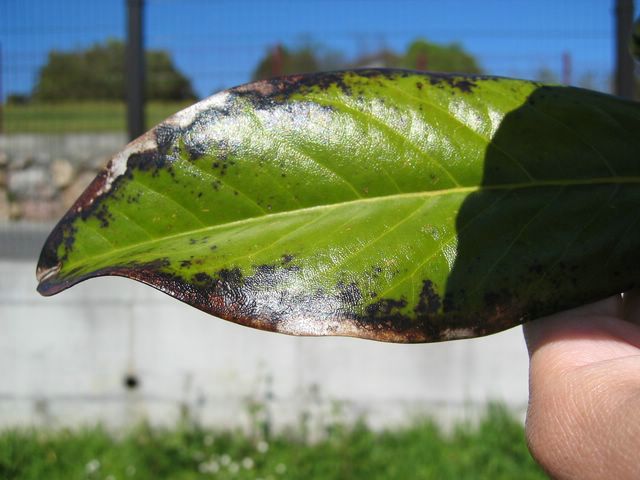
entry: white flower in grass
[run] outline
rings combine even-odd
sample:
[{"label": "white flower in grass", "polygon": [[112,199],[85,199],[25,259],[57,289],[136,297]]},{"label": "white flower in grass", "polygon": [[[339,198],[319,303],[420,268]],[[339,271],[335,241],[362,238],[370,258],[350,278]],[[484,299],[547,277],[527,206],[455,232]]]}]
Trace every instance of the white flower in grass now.
[{"label": "white flower in grass", "polygon": [[253,459],[249,457],[245,457],[242,461],[242,467],[248,470],[252,469],[254,467],[254,463]]},{"label": "white flower in grass", "polygon": [[133,476],[136,474],[136,470],[135,466],[131,465],[129,465],[128,467],[127,465],[125,472],[127,476]]},{"label": "white flower in grass", "polygon": [[199,461],[203,460],[205,456],[203,452],[199,451],[195,451],[192,455],[193,460],[198,461]]},{"label": "white flower in grass", "polygon": [[231,457],[227,454],[223,454],[220,458],[220,463],[224,466],[228,466],[231,462]]},{"label": "white flower in grass", "polygon": [[213,435],[209,434],[205,436],[203,440],[204,445],[208,447],[212,445],[214,443],[214,439]]},{"label": "white flower in grass", "polygon": [[97,459],[92,459],[86,464],[85,469],[88,474],[90,474],[94,473],[100,469],[100,461]]},{"label": "white flower in grass", "polygon": [[258,452],[261,453],[266,453],[269,449],[269,445],[266,441],[262,440],[257,444],[257,446],[256,447]]},{"label": "white flower in grass", "polygon": [[276,466],[275,471],[276,473],[280,475],[284,474],[285,473],[287,469],[285,464],[281,463],[280,463]]},{"label": "white flower in grass", "polygon": [[199,468],[200,473],[206,474],[208,473],[213,474],[217,473],[220,469],[219,463],[214,460],[209,460],[211,461],[207,462],[200,463]]}]

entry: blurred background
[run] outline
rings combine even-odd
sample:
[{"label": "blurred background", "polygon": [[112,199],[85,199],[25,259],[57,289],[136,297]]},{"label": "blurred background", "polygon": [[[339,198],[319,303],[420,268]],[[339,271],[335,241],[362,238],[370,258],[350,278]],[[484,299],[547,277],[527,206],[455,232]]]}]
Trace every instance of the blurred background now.
[{"label": "blurred background", "polygon": [[393,67],[449,72],[483,73],[572,85],[631,97],[638,94],[640,84],[627,49],[634,0],[511,0],[450,0],[294,0],[212,0],[80,1],[2,0],[0,12],[0,220],[52,221],[60,216],[83,189],[100,166],[131,137],[135,137],[179,109],[220,90],[257,79],[299,72],[365,67]]},{"label": "blurred background", "polygon": [[[632,98],[640,93],[640,83],[627,49],[634,9],[633,0],[303,0],[57,0],[3,0],[0,4],[0,429],[33,426],[46,429],[98,424],[116,430],[142,423],[172,427],[185,421],[212,429],[240,429],[252,439],[247,451],[267,456],[269,432],[304,431],[304,439],[336,435],[336,425],[352,425],[360,419],[370,428],[409,428],[426,415],[447,431],[463,421],[475,422],[489,414],[494,426],[504,427],[486,407],[497,401],[516,419],[515,438],[500,430],[494,434],[520,449],[506,456],[516,463],[525,450],[520,424],[527,403],[527,357],[519,328],[486,338],[428,345],[390,345],[344,338],[294,338],[250,330],[211,317],[130,280],[107,278],[93,280],[52,298],[42,299],[36,294],[35,263],[47,233],[109,158],[128,142],[175,111],[227,87],[283,74],[362,67],[390,67],[509,76],[577,86]],[[194,473],[229,475],[252,471],[258,459],[233,459],[225,448],[203,433],[193,454]],[[99,478],[107,461],[91,455],[78,460],[83,476]],[[294,467],[273,459],[273,478],[288,476]],[[120,464],[122,476],[135,476],[136,465]],[[201,451],[218,448],[211,458]]]}]

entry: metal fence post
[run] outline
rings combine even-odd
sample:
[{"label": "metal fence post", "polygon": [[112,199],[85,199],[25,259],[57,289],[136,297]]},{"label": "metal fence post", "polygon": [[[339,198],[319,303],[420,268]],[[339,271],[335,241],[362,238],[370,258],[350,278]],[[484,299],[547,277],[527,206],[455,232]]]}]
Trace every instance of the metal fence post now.
[{"label": "metal fence post", "polygon": [[145,62],[143,36],[143,20],[144,0],[126,0],[127,10],[127,31],[125,77],[127,108],[127,127],[129,139],[131,140],[143,134],[145,130],[144,108],[145,104]]},{"label": "metal fence post", "polygon": [[615,79],[615,93],[620,96],[627,98],[633,99],[634,95],[634,64],[629,49],[629,44],[631,37],[633,18],[633,0],[616,0],[615,6],[616,28],[616,56]]},{"label": "metal fence post", "polygon": [[5,104],[3,88],[3,65],[2,48],[2,44],[0,41],[0,134],[4,133],[4,108]]}]

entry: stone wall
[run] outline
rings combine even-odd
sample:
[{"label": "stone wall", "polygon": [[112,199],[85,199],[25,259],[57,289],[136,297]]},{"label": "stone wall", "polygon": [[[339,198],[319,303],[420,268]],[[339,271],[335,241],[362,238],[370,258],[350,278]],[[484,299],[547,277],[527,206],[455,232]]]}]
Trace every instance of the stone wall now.
[{"label": "stone wall", "polygon": [[95,176],[99,170],[115,152],[120,151],[127,142],[126,135],[118,133],[88,133],[86,134],[17,134],[0,136],[0,221],[15,220],[49,221],[58,220]]}]

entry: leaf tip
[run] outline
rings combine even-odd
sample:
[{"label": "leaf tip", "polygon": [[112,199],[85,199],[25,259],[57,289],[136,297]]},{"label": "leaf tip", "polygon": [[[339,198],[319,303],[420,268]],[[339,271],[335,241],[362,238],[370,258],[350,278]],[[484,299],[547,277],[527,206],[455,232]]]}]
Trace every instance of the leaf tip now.
[{"label": "leaf tip", "polygon": [[60,270],[61,266],[60,264],[50,267],[39,264],[36,270],[36,277],[38,281],[37,291],[44,296],[50,296],[58,292],[53,286],[56,283],[55,280]]}]

